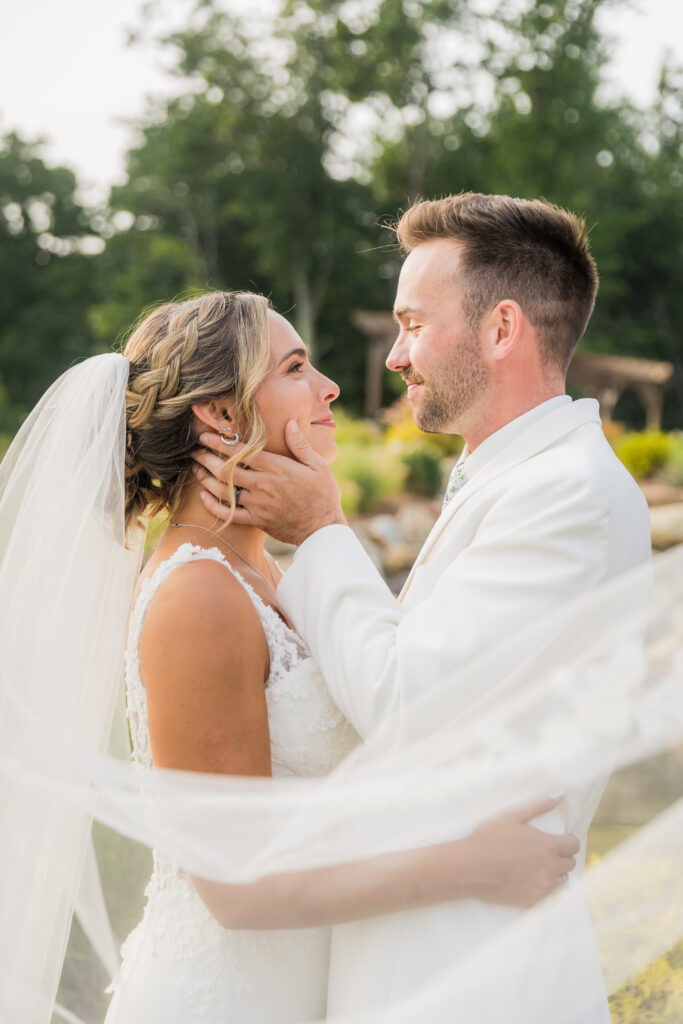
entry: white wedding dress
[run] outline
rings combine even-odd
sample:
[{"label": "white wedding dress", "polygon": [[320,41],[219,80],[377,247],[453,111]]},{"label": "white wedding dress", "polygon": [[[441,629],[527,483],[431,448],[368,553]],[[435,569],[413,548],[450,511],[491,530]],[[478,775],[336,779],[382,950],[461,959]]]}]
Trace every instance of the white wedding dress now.
[{"label": "white wedding dress", "polygon": [[[330,935],[328,928],[263,931],[226,930],[214,919],[183,872],[166,857],[155,850],[153,873],[145,893],[147,900],[143,918],[122,946],[122,967],[111,988],[114,994],[104,1024],[279,1024],[325,1017]],[[313,776],[327,773],[358,743],[358,736],[331,699],[323,679],[302,640],[267,606],[218,550],[184,544],[143,583],[131,616],[126,662],[126,689],[134,759],[143,771],[153,767],[147,723],[146,696],[140,672],[139,643],[145,614],[161,582],[177,567],[197,558],[218,560],[242,583],[253,601],[264,629],[270,655],[270,672],[266,689],[273,776]]]}]

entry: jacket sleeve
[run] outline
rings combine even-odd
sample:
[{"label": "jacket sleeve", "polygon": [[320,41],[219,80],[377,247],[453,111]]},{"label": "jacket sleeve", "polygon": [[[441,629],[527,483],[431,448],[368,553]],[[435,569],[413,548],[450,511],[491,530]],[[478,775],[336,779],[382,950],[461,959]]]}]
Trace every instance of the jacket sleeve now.
[{"label": "jacket sleeve", "polygon": [[308,644],[336,703],[361,735],[366,736],[389,716],[399,714],[414,696],[504,638],[558,608],[563,602],[601,582],[608,567],[608,510],[592,483],[562,478],[537,484],[537,493],[527,485],[509,488],[491,507],[482,520],[472,543],[448,564],[428,564],[418,568],[413,586],[419,581],[425,597],[406,609],[391,593],[350,528],[334,525],[316,532],[302,544],[276,592],[281,608]]}]

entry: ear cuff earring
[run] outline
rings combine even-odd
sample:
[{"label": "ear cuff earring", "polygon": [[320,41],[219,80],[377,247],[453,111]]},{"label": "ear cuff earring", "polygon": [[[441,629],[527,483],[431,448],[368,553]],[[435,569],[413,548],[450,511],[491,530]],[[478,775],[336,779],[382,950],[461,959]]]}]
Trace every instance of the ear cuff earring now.
[{"label": "ear cuff earring", "polygon": [[235,433],[230,439],[227,434],[224,430],[220,430],[220,438],[223,443],[227,446],[233,446],[239,443],[240,439],[239,434]]}]

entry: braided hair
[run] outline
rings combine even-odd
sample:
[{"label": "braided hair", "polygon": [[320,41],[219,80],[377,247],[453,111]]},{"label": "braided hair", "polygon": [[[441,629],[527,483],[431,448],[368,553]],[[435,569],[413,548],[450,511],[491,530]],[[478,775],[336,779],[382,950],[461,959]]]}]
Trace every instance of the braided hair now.
[{"label": "braided hair", "polygon": [[[268,434],[254,402],[254,394],[267,370],[270,351],[267,315],[269,304],[265,297],[247,292],[214,292],[183,302],[165,303],[141,320],[122,349],[130,364],[126,403],[127,428],[125,474],[127,528],[144,515],[152,515],[167,509],[173,512],[192,476],[192,452],[197,446],[197,430],[192,405],[230,396],[235,401],[238,420],[246,438],[247,447],[238,454],[241,463],[263,448]],[[233,464],[228,460],[228,482],[232,491],[230,507],[235,508],[232,474],[238,460],[235,455]]]}]

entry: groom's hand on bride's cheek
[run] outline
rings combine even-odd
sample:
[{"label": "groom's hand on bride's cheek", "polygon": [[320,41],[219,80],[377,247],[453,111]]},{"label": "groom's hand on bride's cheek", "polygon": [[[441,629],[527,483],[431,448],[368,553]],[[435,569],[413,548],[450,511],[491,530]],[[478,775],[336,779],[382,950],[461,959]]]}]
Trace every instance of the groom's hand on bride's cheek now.
[{"label": "groom's hand on bride's cheek", "polygon": [[[299,544],[314,532],[326,525],[345,523],[341,505],[339,487],[326,461],[315,452],[293,420],[286,427],[286,442],[292,454],[292,458],[263,451],[249,457],[249,467],[237,465],[233,478],[235,487],[239,488],[239,505],[232,519],[236,524],[256,525],[274,537],[288,543]],[[194,453],[196,475],[202,486],[202,500],[206,508],[219,519],[230,520],[229,500],[230,492],[226,481],[226,450],[218,434],[206,433],[200,436],[202,447]],[[240,444],[229,449],[230,456],[237,455],[246,447]]]}]

